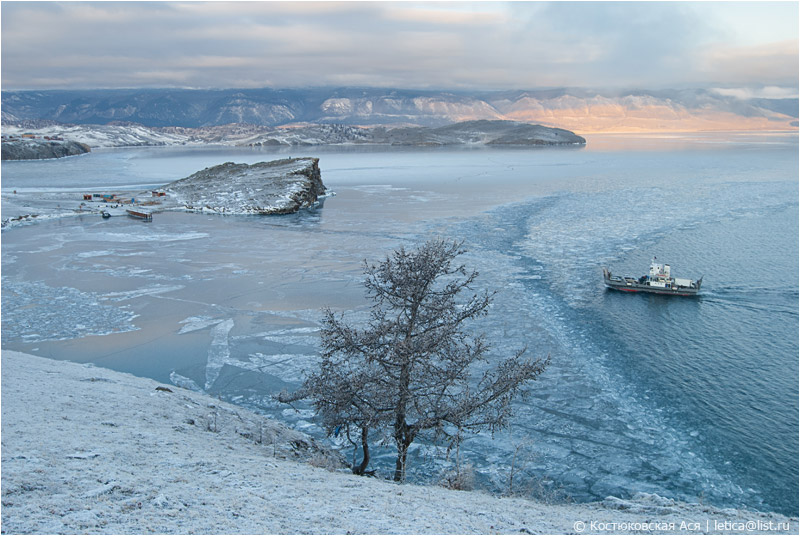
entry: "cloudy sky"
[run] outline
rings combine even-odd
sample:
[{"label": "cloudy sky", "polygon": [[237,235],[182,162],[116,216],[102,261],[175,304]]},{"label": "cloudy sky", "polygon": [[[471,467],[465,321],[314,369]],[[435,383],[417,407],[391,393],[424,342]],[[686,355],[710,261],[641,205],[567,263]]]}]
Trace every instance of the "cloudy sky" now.
[{"label": "cloudy sky", "polygon": [[2,6],[2,89],[108,88],[147,87],[218,88],[356,86],[445,89],[530,89],[546,87],[645,88],[719,87],[731,91],[777,96],[798,93],[798,2],[770,2],[320,2],[2,2]]}]

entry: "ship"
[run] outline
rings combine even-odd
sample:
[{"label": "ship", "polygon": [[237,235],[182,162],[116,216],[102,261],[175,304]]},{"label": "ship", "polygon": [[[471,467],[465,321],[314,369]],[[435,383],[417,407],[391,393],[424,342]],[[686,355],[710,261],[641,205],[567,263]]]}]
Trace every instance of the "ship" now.
[{"label": "ship", "polygon": [[603,266],[604,283],[607,288],[628,292],[643,292],[667,295],[694,296],[699,293],[703,279],[702,275],[697,281],[689,279],[671,277],[670,264],[658,264],[656,256],[651,263],[649,274],[637,278],[626,276],[614,276],[607,268]]}]

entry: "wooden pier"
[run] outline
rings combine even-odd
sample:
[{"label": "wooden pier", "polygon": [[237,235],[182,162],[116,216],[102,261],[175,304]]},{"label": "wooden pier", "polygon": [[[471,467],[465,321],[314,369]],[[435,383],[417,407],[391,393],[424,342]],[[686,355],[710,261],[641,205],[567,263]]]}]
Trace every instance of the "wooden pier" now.
[{"label": "wooden pier", "polygon": [[133,209],[126,209],[127,215],[146,221],[152,221],[152,213]]}]

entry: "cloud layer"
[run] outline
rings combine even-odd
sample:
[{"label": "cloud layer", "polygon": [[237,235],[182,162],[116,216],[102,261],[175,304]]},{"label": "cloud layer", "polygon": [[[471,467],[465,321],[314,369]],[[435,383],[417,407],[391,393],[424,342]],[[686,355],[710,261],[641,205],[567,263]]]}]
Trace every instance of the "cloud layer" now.
[{"label": "cloud layer", "polygon": [[245,88],[252,87],[365,86],[375,87],[501,89],[560,86],[653,88],[691,86],[744,87],[797,87],[798,78],[797,2],[762,3],[608,2],[415,3],[409,2],[184,2],[171,3],[149,2],[3,2],[2,7],[2,89],[157,87]]}]

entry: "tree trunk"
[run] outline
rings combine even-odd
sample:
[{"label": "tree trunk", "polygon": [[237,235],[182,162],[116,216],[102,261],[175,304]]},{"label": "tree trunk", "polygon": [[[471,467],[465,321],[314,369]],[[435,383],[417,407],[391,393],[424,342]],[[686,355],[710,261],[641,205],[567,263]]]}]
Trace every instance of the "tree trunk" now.
[{"label": "tree trunk", "polygon": [[406,412],[408,400],[408,389],[410,382],[410,366],[407,361],[402,367],[399,380],[400,386],[400,391],[397,406],[395,410],[394,437],[397,448],[397,459],[394,480],[400,482],[405,481],[407,454],[408,448],[412,441],[408,424],[406,422]]},{"label": "tree trunk", "polygon": [[[410,445],[412,440],[408,424],[406,422],[406,413],[408,405],[410,378],[410,364],[408,359],[404,357],[399,376],[399,386],[398,401],[395,410],[394,437],[397,447],[397,459],[394,480],[400,482],[405,481],[406,466],[408,446]],[[410,340],[411,329],[410,327],[406,337],[406,341]],[[415,314],[415,308],[412,314],[411,327],[413,327],[413,321]]]},{"label": "tree trunk", "polygon": [[403,420],[395,423],[395,438],[398,452],[394,477],[394,481],[401,482],[405,481],[408,450],[414,439],[414,434],[403,418]]},{"label": "tree trunk", "polygon": [[408,450],[409,443],[408,443],[404,442],[398,443],[398,454],[396,462],[396,467],[394,477],[394,481],[401,482],[405,481],[406,466]]},{"label": "tree trunk", "polygon": [[363,457],[361,464],[357,467],[353,467],[353,473],[357,475],[364,475],[367,468],[370,460],[369,448],[368,443],[368,427],[362,427],[361,436],[362,449]]}]

